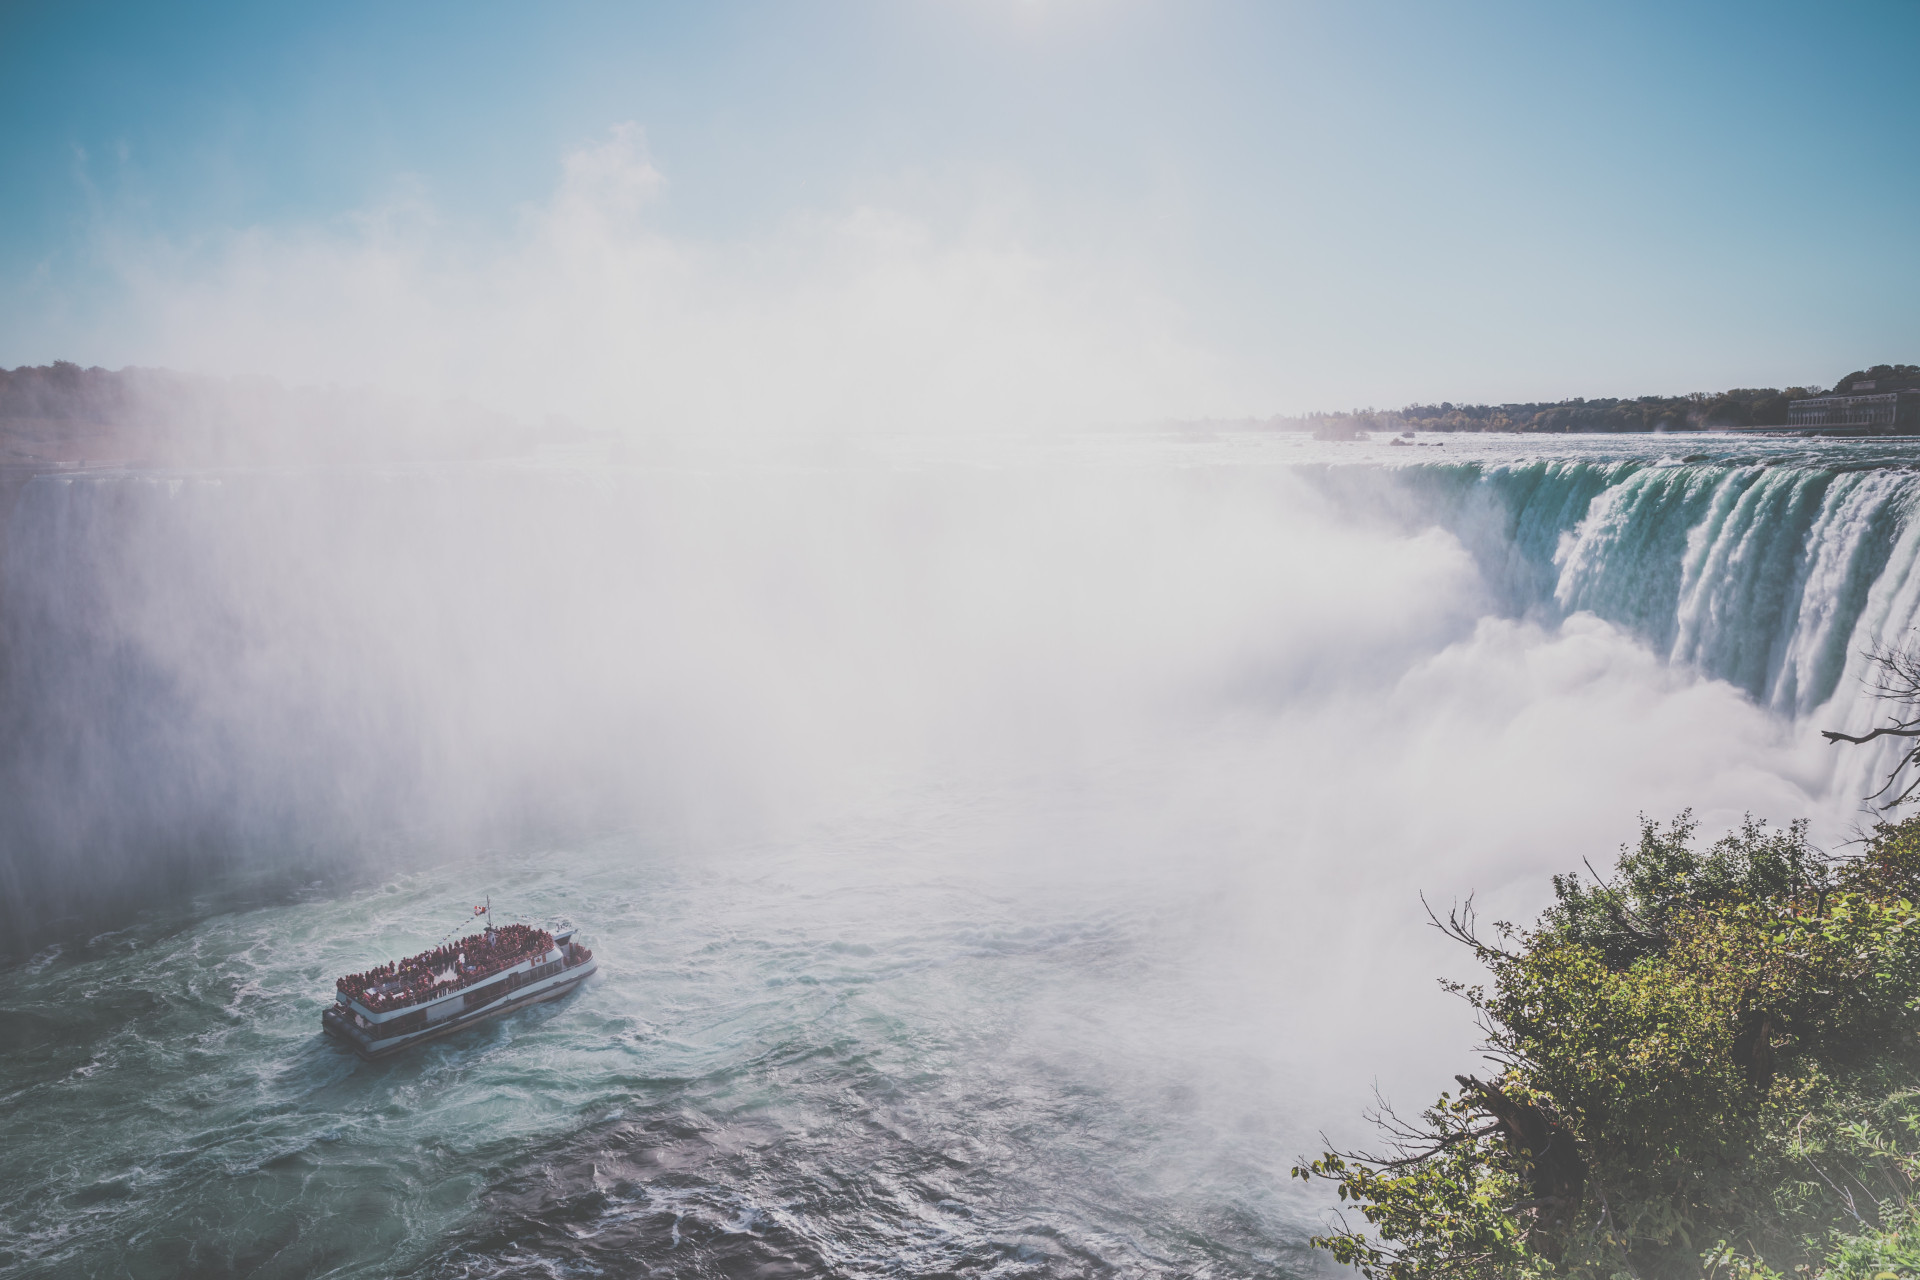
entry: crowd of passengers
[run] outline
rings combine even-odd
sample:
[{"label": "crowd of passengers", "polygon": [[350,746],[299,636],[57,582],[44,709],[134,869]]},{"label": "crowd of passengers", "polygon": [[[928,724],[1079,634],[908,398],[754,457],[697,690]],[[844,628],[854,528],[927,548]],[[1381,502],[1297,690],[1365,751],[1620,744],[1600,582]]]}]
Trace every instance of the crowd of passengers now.
[{"label": "crowd of passengers", "polygon": [[338,979],[337,989],[377,1012],[407,1005],[444,989],[461,987],[506,968],[530,955],[544,953],[554,945],[551,933],[520,924],[513,924],[447,944],[413,957]]}]

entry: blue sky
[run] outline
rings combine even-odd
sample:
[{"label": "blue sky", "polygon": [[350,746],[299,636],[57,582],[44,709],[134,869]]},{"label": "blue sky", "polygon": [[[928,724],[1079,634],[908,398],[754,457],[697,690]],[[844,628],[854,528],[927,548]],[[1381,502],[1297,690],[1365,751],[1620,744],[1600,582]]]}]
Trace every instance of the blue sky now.
[{"label": "blue sky", "polygon": [[[885,311],[955,360],[923,380],[951,398],[1025,351],[1045,350],[983,413],[1029,396],[1052,414],[1101,418],[1140,411],[1234,414],[1363,404],[1667,392],[1835,378],[1863,362],[1920,359],[1918,91],[1902,61],[1920,39],[1920,5],[1228,4],[1109,0],[954,0],[918,4],[161,6],[9,3],[0,8],[0,318],[0,362],[154,363],[325,380],[387,380],[352,337],[398,309],[441,338],[408,358],[443,392],[500,365],[501,324],[463,328],[461,316],[592,312],[628,324],[617,289],[650,294],[628,350],[656,352],[650,386],[687,382],[654,409],[683,413],[707,384],[749,381],[759,351],[799,401],[855,380]],[[599,153],[620,128],[647,189],[614,242],[567,214],[569,159]],[[700,298],[699,350],[670,322]],[[578,258],[627,254],[601,287]],[[903,346],[886,363],[932,369],[933,354]],[[530,408],[538,390],[477,387]],[[780,322],[815,331],[803,353]],[[632,265],[647,253],[678,285]]]}]

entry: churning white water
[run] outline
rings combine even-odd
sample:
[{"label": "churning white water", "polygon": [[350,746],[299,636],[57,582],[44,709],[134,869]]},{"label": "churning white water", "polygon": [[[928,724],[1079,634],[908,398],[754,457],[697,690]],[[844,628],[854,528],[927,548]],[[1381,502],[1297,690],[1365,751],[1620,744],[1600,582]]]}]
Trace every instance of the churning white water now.
[{"label": "churning white water", "polygon": [[[1279,436],[1117,433],[1074,438],[912,437],[664,453],[614,446],[498,464],[43,475],[20,489],[7,522],[0,599],[6,642],[1,875],[15,962],[0,1000],[0,1263],[33,1274],[945,1274],[1261,1274],[1312,1268],[1301,1248],[1321,1209],[1283,1175],[1322,1129],[1351,1138],[1373,1086],[1416,1104],[1471,1062],[1472,1028],[1431,979],[1467,966],[1422,925],[1421,893],[1524,919],[1556,872],[1603,859],[1649,815],[1813,817],[1820,840],[1844,840],[1888,756],[1821,744],[1818,728],[1868,725],[1860,652],[1907,640],[1920,604],[1910,447],[1715,437],[1319,444]],[[360,1064],[317,1036],[333,975],[428,945],[485,893],[510,916],[571,915],[605,966],[579,997],[387,1063]]]}]

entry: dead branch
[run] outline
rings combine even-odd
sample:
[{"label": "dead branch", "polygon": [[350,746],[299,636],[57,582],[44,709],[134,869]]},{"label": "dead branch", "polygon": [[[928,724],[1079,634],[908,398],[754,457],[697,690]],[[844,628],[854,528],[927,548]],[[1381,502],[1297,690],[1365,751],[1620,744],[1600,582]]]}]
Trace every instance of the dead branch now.
[{"label": "dead branch", "polygon": [[1839,731],[1825,730],[1821,731],[1823,737],[1830,742],[1845,742],[1855,744],[1865,744],[1883,736],[1920,737],[1920,727],[1916,727],[1914,722],[1907,722],[1891,726],[1878,728],[1865,735],[1856,736]]},{"label": "dead branch", "polygon": [[1501,947],[1484,942],[1477,935],[1477,919],[1471,893],[1464,901],[1451,908],[1445,921],[1441,920],[1422,892],[1420,899],[1431,925],[1449,937],[1469,947],[1482,959],[1495,956],[1509,960],[1517,960],[1520,956]]},{"label": "dead branch", "polygon": [[[1401,1155],[1389,1156],[1364,1151],[1328,1149],[1328,1153],[1343,1161],[1370,1166],[1379,1169],[1401,1168],[1427,1160],[1447,1149],[1460,1143],[1496,1135],[1503,1131],[1503,1126],[1497,1121],[1478,1128],[1437,1135],[1425,1135],[1428,1144],[1422,1149],[1409,1151],[1401,1147]],[[1326,1147],[1326,1137],[1322,1134],[1322,1144]]]},{"label": "dead branch", "polygon": [[[1903,705],[1908,711],[1920,706],[1920,649],[1881,647],[1866,650],[1863,655],[1871,665],[1872,674],[1865,683],[1874,698]],[[1904,752],[1879,788],[1864,798],[1869,803],[1880,802],[1881,809],[1892,809],[1911,800],[1920,789],[1920,745]],[[1859,736],[1836,730],[1821,730],[1822,736],[1830,743],[1866,744],[1884,737],[1920,740],[1920,714],[1907,718],[1890,717],[1890,723]],[[1904,772],[1915,770],[1913,778],[1895,792]],[[1892,792],[1892,799],[1882,800]]]}]

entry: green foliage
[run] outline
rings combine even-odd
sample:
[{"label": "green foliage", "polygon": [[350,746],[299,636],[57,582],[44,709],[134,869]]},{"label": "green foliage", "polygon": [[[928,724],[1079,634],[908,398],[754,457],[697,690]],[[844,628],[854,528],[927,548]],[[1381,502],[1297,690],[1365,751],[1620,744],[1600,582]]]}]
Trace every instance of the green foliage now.
[{"label": "green foliage", "polygon": [[[1396,410],[1355,409],[1344,413],[1320,413],[1268,419],[1266,424],[1279,429],[1309,430],[1322,439],[1349,439],[1365,432],[1414,430],[1447,432],[1594,433],[1668,431],[1712,428],[1785,426],[1793,401],[1829,394],[1820,387],[1739,388],[1713,393],[1698,392],[1679,396],[1649,396],[1496,404],[1411,404]],[[1899,380],[1879,366],[1842,380],[1843,387],[1881,372],[1875,390],[1915,384],[1920,378]],[[1900,371],[1914,366],[1893,366]]]},{"label": "green foliage", "polygon": [[[1880,364],[1867,369],[1853,372],[1840,380],[1833,389],[1833,394],[1870,393],[1882,393],[1893,390],[1920,387],[1920,366]],[[1871,383],[1871,387],[1862,387],[1861,383]]]},{"label": "green foliage", "polygon": [[1493,405],[1410,405],[1393,414],[1409,428],[1437,431],[1574,432],[1641,432],[1723,427],[1785,425],[1791,401],[1824,394],[1820,388],[1792,387],[1784,389],[1750,388],[1675,396],[1644,396],[1633,398],[1603,398]]},{"label": "green foliage", "polygon": [[1340,1200],[1352,1203],[1377,1230],[1377,1240],[1354,1230],[1314,1240],[1342,1262],[1359,1267],[1366,1274],[1409,1278],[1486,1272],[1497,1274],[1526,1261],[1525,1226],[1507,1207],[1525,1195],[1524,1163],[1504,1158],[1499,1139],[1473,1101],[1444,1094],[1422,1117],[1433,1146],[1432,1153],[1406,1161],[1382,1161],[1331,1153],[1293,1169],[1294,1176],[1334,1179]]},{"label": "green foliage", "polygon": [[1715,428],[1786,426],[1790,405],[1797,400],[1863,390],[1875,393],[1920,387],[1920,365],[1878,365],[1846,375],[1833,387],[1740,388],[1675,396],[1648,396],[1495,404],[1411,404],[1396,410],[1355,409],[1342,413],[1317,413],[1265,420],[1272,428],[1311,431],[1320,439],[1352,439],[1369,432],[1432,431],[1448,432],[1593,433],[1668,431]]},{"label": "green foliage", "polygon": [[1910,820],[1902,823],[1877,823],[1860,857],[1840,865],[1837,878],[1843,886],[1877,897],[1905,898],[1920,904],[1920,824]]},{"label": "green foliage", "polygon": [[1888,1227],[1866,1229],[1852,1234],[1837,1232],[1819,1270],[1826,1280],[1905,1280],[1920,1275],[1920,1216],[1910,1210]]},{"label": "green foliage", "polygon": [[1542,921],[1557,935],[1601,950],[1610,966],[1620,968],[1641,957],[1666,951],[1674,922],[1703,906],[1792,899],[1825,882],[1827,862],[1806,843],[1806,824],[1797,822],[1784,831],[1772,832],[1750,818],[1703,854],[1691,848],[1696,825],[1688,811],[1674,820],[1665,831],[1643,817],[1640,844],[1623,850],[1612,881],[1585,886],[1576,874],[1553,877],[1557,904]]},{"label": "green foliage", "polygon": [[1368,1275],[1403,1280],[1439,1276],[1752,1276],[1803,1269],[1852,1276],[1871,1263],[1918,1275],[1905,1261],[1920,1154],[1920,917],[1909,890],[1920,859],[1920,820],[1878,828],[1861,857],[1844,863],[1811,849],[1801,823],[1779,832],[1753,821],[1706,850],[1695,849],[1690,815],[1662,828],[1648,822],[1608,879],[1555,878],[1556,902],[1529,931],[1498,924],[1493,942],[1478,936],[1470,908],[1443,926],[1473,948],[1490,975],[1487,986],[1452,986],[1480,1012],[1493,1078],[1466,1077],[1413,1124],[1382,1117],[1395,1149],[1384,1157],[1331,1152],[1296,1169],[1297,1176],[1330,1178],[1371,1230],[1343,1227],[1320,1242]]}]

